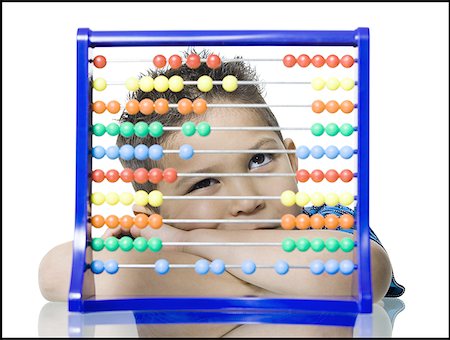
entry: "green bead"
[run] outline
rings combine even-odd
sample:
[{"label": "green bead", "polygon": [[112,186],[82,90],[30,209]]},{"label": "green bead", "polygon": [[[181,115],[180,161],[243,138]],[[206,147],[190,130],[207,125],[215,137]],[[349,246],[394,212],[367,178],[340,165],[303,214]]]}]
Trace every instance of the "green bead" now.
[{"label": "green bead", "polygon": [[201,123],[197,124],[197,131],[200,136],[204,137],[209,135],[211,130],[210,124],[209,124],[206,122],[199,122]]},{"label": "green bead", "polygon": [[120,133],[122,136],[127,138],[132,136],[134,133],[134,125],[130,122],[125,122],[120,125]]},{"label": "green bead", "polygon": [[111,136],[115,136],[119,134],[120,130],[120,128],[118,124],[114,123],[110,123],[106,128],[106,132]]},{"label": "green bead", "polygon": [[341,250],[345,252],[349,252],[353,250],[354,246],[354,241],[350,238],[346,237],[342,239],[341,238],[340,244]]},{"label": "green bead", "polygon": [[110,251],[114,251],[118,249],[119,245],[119,241],[118,240],[116,237],[108,237],[105,241],[105,248]]},{"label": "green bead", "polygon": [[152,137],[158,137],[162,136],[163,132],[163,125],[159,122],[152,122],[149,126],[149,132]]},{"label": "green bead", "polygon": [[311,240],[311,249],[316,252],[318,252],[322,251],[325,247],[325,242],[320,238],[315,238]]},{"label": "green bead", "polygon": [[133,240],[131,237],[127,236],[124,236],[120,238],[119,242],[119,246],[121,250],[127,252],[133,249]]},{"label": "green bead", "polygon": [[345,123],[341,125],[340,130],[341,134],[345,136],[350,136],[354,131],[354,129],[352,125],[348,123]]},{"label": "green bead", "polygon": [[282,241],[282,249],[287,252],[292,252],[296,247],[295,241],[291,238],[287,238]]},{"label": "green bead", "polygon": [[310,244],[309,240],[303,237],[301,238],[299,238],[296,245],[298,250],[302,252],[303,252],[307,251],[310,247],[311,244]]},{"label": "green bead", "polygon": [[191,136],[195,134],[196,130],[196,128],[195,123],[191,122],[185,122],[182,126],[182,133],[186,136]]},{"label": "green bead", "polygon": [[141,122],[136,123],[134,126],[134,132],[137,137],[139,137],[143,138],[147,136],[149,132],[149,127],[147,123],[141,121]]},{"label": "green bead", "polygon": [[103,136],[106,131],[106,129],[104,125],[102,124],[95,124],[92,129],[94,135],[97,136]]},{"label": "green bead", "polygon": [[311,131],[314,136],[320,136],[324,133],[325,129],[323,125],[319,123],[316,123],[311,126]]},{"label": "green bead", "polygon": [[337,124],[333,123],[331,123],[327,125],[325,129],[326,133],[330,136],[334,136],[338,134],[340,130]]},{"label": "green bead", "polygon": [[136,237],[133,242],[134,248],[136,251],[143,252],[147,249],[148,245],[147,244],[147,240],[143,237]]},{"label": "green bead", "polygon": [[97,251],[101,251],[104,247],[104,240],[101,238],[93,238],[91,242],[91,246],[92,250]]},{"label": "green bead", "polygon": [[325,246],[328,251],[331,252],[335,252],[340,248],[340,244],[338,240],[335,238],[328,238],[325,242]]},{"label": "green bead", "polygon": [[156,252],[160,251],[162,248],[162,242],[160,238],[154,237],[150,239],[149,239],[147,243],[148,247],[151,251]]}]

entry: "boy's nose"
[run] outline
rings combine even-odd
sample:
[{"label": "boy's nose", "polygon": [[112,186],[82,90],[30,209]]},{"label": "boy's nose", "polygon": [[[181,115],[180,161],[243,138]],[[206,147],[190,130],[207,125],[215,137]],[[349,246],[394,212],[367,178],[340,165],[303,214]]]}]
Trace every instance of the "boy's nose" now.
[{"label": "boy's nose", "polygon": [[[244,215],[251,214],[255,213],[265,207],[265,201],[261,199],[244,199],[240,200],[230,200],[230,212],[232,216],[236,217],[240,215]],[[248,178],[234,178],[228,187],[229,189],[229,195],[238,196],[257,196],[262,194],[255,189],[259,186],[252,179]]]},{"label": "boy's nose", "polygon": [[231,215],[234,217],[238,217],[238,216],[254,214],[265,207],[265,201],[263,200],[257,199],[259,200],[234,200],[232,201],[231,210]]}]

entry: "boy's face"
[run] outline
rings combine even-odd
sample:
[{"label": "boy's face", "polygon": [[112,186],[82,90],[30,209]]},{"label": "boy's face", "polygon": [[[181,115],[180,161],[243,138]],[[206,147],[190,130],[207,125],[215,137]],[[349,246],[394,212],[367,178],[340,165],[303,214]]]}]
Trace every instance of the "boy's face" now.
[{"label": "boy's face", "polygon": [[[291,139],[281,141],[276,132],[270,131],[212,131],[208,137],[202,137],[197,134],[187,138],[180,132],[176,132],[164,144],[164,149],[177,149],[184,144],[189,144],[194,148],[194,156],[188,160],[183,160],[176,154],[168,154],[164,156],[160,168],[175,168],[178,173],[294,173],[297,169],[297,159],[295,154],[265,154],[263,150],[276,149],[296,149]],[[199,177],[180,177],[173,183],[159,182],[157,189],[168,196],[280,196],[283,191],[290,190],[297,192],[295,177],[238,177],[203,176]],[[159,210],[164,219],[277,219],[288,213],[296,215],[302,210],[297,206],[284,207],[279,200],[270,200],[165,200]],[[244,109],[215,109],[201,120],[209,123],[211,127],[267,126],[256,111]],[[225,229],[229,230],[278,228],[280,224],[254,223],[250,224],[206,223],[197,224],[193,223],[173,223],[174,227],[186,230],[202,228]],[[195,154],[196,149],[226,149],[230,150],[255,149],[255,154]]]}]

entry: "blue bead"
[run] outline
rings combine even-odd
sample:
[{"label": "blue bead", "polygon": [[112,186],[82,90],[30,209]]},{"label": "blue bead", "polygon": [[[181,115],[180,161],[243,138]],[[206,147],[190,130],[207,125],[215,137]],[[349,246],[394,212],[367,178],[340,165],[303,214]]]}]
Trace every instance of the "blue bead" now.
[{"label": "blue bead", "polygon": [[335,159],[339,154],[340,153],[338,148],[336,146],[332,145],[330,146],[328,146],[325,151],[326,156],[330,159]]},{"label": "blue bead", "polygon": [[124,144],[126,145],[121,146],[119,151],[120,157],[124,160],[132,160],[134,157],[134,147],[128,144]]},{"label": "blue bead", "polygon": [[106,153],[104,148],[101,146],[95,146],[92,150],[92,156],[97,159],[100,159],[104,157],[105,153]]},{"label": "blue bead", "polygon": [[340,149],[340,154],[342,158],[347,159],[351,158],[353,155],[353,149],[349,146],[345,146]]},{"label": "blue bead", "polygon": [[149,158],[153,160],[160,160],[163,156],[163,150],[162,146],[158,144],[153,144],[155,145],[150,146],[148,154],[149,154]]},{"label": "blue bead", "polygon": [[105,271],[110,274],[114,274],[118,272],[119,268],[118,266],[118,262],[115,260],[109,260],[104,263],[105,268]]},{"label": "blue bead", "polygon": [[329,274],[333,275],[337,273],[339,270],[339,268],[340,266],[338,261],[334,259],[329,259],[325,264],[325,271]]},{"label": "blue bead", "polygon": [[160,259],[155,262],[155,270],[158,274],[162,275],[166,274],[169,270],[169,263],[167,260],[163,259]]},{"label": "blue bead", "polygon": [[120,154],[119,151],[119,147],[116,145],[112,145],[114,146],[109,146],[106,151],[106,154],[109,159],[116,159],[118,158]]},{"label": "blue bead", "polygon": [[179,157],[185,160],[192,158],[194,151],[191,145],[187,144],[185,144],[181,146],[179,150]]},{"label": "blue bead", "polygon": [[147,160],[149,156],[149,149],[146,145],[142,144],[138,144],[140,145],[135,146],[134,151],[134,157],[139,160]]},{"label": "blue bead", "polygon": [[325,153],[324,149],[320,146],[318,145],[311,147],[311,156],[316,159],[318,159],[322,158]]},{"label": "blue bead", "polygon": [[275,266],[274,267],[276,272],[280,275],[285,275],[289,270],[289,266],[287,262],[283,260],[278,260],[275,264]]},{"label": "blue bead", "polygon": [[94,274],[98,274],[102,273],[104,269],[104,265],[102,261],[98,260],[93,260],[90,265],[91,269],[91,270]]},{"label": "blue bead", "polygon": [[345,275],[348,275],[352,273],[354,269],[354,263],[350,260],[344,260],[340,262],[339,268],[341,273]]},{"label": "blue bead", "polygon": [[256,269],[256,266],[254,262],[250,260],[247,260],[242,263],[241,268],[244,274],[250,275],[254,273]]},{"label": "blue bead", "polygon": [[208,273],[209,269],[209,261],[208,261],[204,259],[199,259],[195,264],[195,270],[198,274],[203,275]]},{"label": "blue bead", "polygon": [[296,154],[298,158],[303,159],[304,159],[308,158],[310,154],[310,150],[305,146],[299,146],[296,150]]},{"label": "blue bead", "polygon": [[210,267],[211,272],[217,275],[218,275],[222,274],[225,270],[225,264],[222,260],[218,259],[215,259],[215,260],[211,262]]},{"label": "blue bead", "polygon": [[325,268],[324,264],[322,260],[315,260],[310,263],[310,271],[315,275],[319,275],[323,273],[325,269]]}]

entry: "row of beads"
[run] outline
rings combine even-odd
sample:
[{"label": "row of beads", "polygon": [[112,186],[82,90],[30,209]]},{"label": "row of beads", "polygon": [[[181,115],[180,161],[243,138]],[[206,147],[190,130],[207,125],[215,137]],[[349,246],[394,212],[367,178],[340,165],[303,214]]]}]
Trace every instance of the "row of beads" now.
[{"label": "row of beads", "polygon": [[119,173],[117,170],[113,169],[109,170],[105,173],[103,170],[99,169],[94,170],[91,176],[93,181],[98,183],[102,182],[105,178],[112,183],[117,182],[119,178],[123,181],[129,183],[134,181],[140,184],[143,184],[149,181],[154,184],[157,184],[163,180],[168,183],[174,183],[177,179],[177,171],[173,168],[167,168],[163,171],[158,168],[152,168],[151,170],[147,170],[144,168],[139,168],[133,171],[132,169],[126,168]]},{"label": "row of beads", "polygon": [[325,249],[330,252],[335,252],[339,249],[345,252],[349,252],[352,251],[355,245],[353,239],[346,237],[340,241],[335,238],[329,238],[325,241],[320,238],[315,238],[310,241],[307,238],[303,237],[297,240],[297,242],[291,238],[287,238],[282,241],[282,249],[286,252],[292,252],[295,248],[302,252],[306,252],[309,248],[315,252],[320,252]]},{"label": "row of beads", "polygon": [[329,170],[324,174],[322,170],[318,169],[314,170],[310,173],[306,169],[301,169],[296,171],[296,178],[298,181],[303,183],[308,181],[310,179],[316,183],[320,182],[325,178],[329,182],[335,182],[339,178],[345,183],[349,182],[353,179],[354,175],[352,171],[347,169],[341,171],[340,175],[336,170],[332,169]]},{"label": "row of beads", "polygon": [[348,159],[352,157],[352,155],[358,151],[353,149],[349,146],[344,146],[340,149],[333,145],[329,146],[324,150],[322,146],[316,145],[310,149],[305,146],[301,146],[297,147],[296,152],[297,157],[301,159],[305,159],[311,156],[316,159],[321,159],[324,155],[331,159],[335,159],[339,154],[343,159]]},{"label": "row of beads", "polygon": [[93,238],[91,242],[91,248],[95,251],[100,251],[105,248],[109,251],[115,251],[120,248],[123,251],[127,252],[133,249],[139,252],[143,252],[148,249],[154,252],[159,252],[163,247],[161,239],[156,237],[151,238],[147,240],[143,237],[138,237],[133,240],[130,236],[124,236],[119,239],[115,237],[109,237],[105,239],[99,238]]},{"label": "row of beads", "polygon": [[347,123],[342,124],[340,128],[336,123],[328,123],[325,128],[321,123],[316,123],[311,126],[311,133],[315,136],[321,136],[325,132],[330,136],[336,136],[339,132],[344,136],[351,136],[355,129],[354,128],[351,124]]},{"label": "row of beads", "polygon": [[157,214],[151,214],[149,217],[145,214],[140,213],[133,217],[129,215],[125,215],[119,218],[118,216],[114,215],[110,215],[105,218],[101,215],[95,215],[91,217],[91,223],[93,227],[97,228],[101,228],[106,224],[110,228],[115,228],[120,225],[122,228],[129,229],[133,226],[143,229],[149,226],[154,229],[159,229],[163,224],[163,219],[161,215]]},{"label": "row of beads", "polygon": [[333,68],[337,67],[340,63],[344,68],[350,68],[354,63],[354,59],[352,56],[348,55],[343,56],[340,60],[336,55],[329,55],[326,59],[321,55],[316,55],[311,58],[305,54],[300,55],[297,59],[293,54],[287,54],[283,59],[283,64],[287,67],[292,67],[297,64],[301,67],[307,67],[311,64],[316,67],[319,68],[325,65],[325,64],[330,67]]},{"label": "row of beads", "polygon": [[333,100],[328,101],[326,104],[322,101],[320,100],[316,100],[312,103],[311,108],[312,106],[312,111],[316,113],[321,113],[325,110],[326,110],[330,113],[336,113],[339,109],[344,113],[351,113],[355,107],[355,106],[351,101],[345,100],[340,105],[337,101]]},{"label": "row of beads", "polygon": [[281,195],[280,199],[282,204],[289,207],[296,204],[303,207],[307,205],[310,201],[314,206],[321,206],[325,204],[331,206],[335,206],[339,204],[346,206],[352,204],[354,200],[354,196],[350,193],[346,192],[339,195],[335,193],[328,193],[326,196],[318,192],[315,192],[310,196],[304,192],[299,192],[295,193],[290,190],[285,190]]},{"label": "row of beads", "polygon": [[284,214],[281,219],[281,225],[283,229],[290,230],[296,228],[301,230],[305,230],[310,228],[315,229],[323,229],[323,228],[335,230],[340,226],[341,229],[351,229],[354,225],[354,219],[352,215],[348,214],[344,214],[339,217],[333,214],[329,214],[324,217],[319,214],[314,214],[311,216],[304,214],[300,214],[296,217],[290,214]]},{"label": "row of beads", "polygon": [[339,88],[341,88],[346,91],[349,91],[353,89],[355,85],[355,81],[353,79],[349,78],[345,78],[340,81],[337,78],[333,77],[326,80],[320,77],[316,77],[318,78],[314,78],[311,82],[311,85],[313,89],[319,91],[319,90],[323,90],[325,87],[330,90],[336,90]]}]

